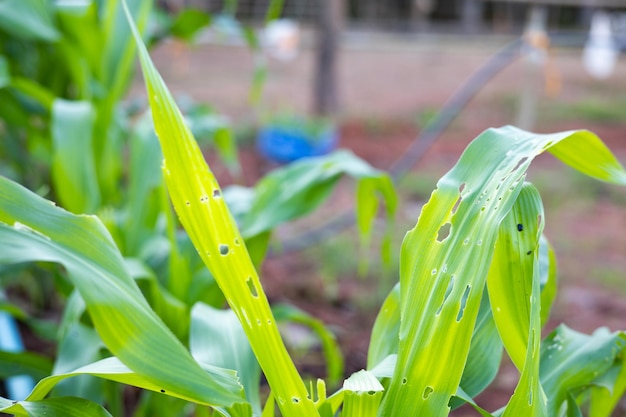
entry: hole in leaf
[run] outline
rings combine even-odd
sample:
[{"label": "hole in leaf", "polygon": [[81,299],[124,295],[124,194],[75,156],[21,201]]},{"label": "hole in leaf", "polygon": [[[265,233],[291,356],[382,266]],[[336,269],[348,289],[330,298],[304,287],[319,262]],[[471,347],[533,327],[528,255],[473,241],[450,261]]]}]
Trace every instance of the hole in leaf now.
[{"label": "hole in leaf", "polygon": [[517,224],[517,229],[520,233],[521,232],[524,230],[523,224]]},{"label": "hole in leaf", "polygon": [[451,211],[452,214],[456,213],[457,210],[462,200],[462,196],[461,198],[460,194],[454,205]]},{"label": "hole in leaf", "polygon": [[258,297],[258,293],[255,285],[251,277],[248,277],[246,282],[252,296],[256,298]]},{"label": "hole in leaf", "polygon": [[188,201],[187,201],[184,203],[188,206],[190,206],[190,202]]},{"label": "hole in leaf", "polygon": [[224,244],[220,244],[219,247],[219,253],[224,256],[225,254],[226,256],[229,252],[229,246]]},{"label": "hole in leaf", "polygon": [[464,314],[464,310],[466,306],[469,295],[471,291],[471,285],[467,285],[463,294],[461,300],[459,311],[456,320],[458,323],[462,319]]},{"label": "hole in leaf", "polygon": [[239,245],[238,246],[240,245],[240,242],[238,238],[235,238],[234,241],[235,245]]},{"label": "hole in leaf", "polygon": [[161,393],[165,393],[166,391],[163,389],[160,390]]},{"label": "hole in leaf", "polygon": [[371,396],[375,395],[377,393],[374,391],[368,391],[367,394]]},{"label": "hole in leaf", "polygon": [[428,398],[432,393],[435,390],[430,386],[426,386],[423,393],[423,399],[428,399]]},{"label": "hole in leaf", "polygon": [[218,198],[221,197],[221,191],[218,189],[214,189],[213,192],[213,196],[214,198]]},{"label": "hole in leaf", "polygon": [[208,201],[208,197],[207,196],[203,196],[200,198],[200,202],[203,203],[204,203]]},{"label": "hole in leaf", "polygon": [[443,225],[440,228],[438,232],[437,239],[438,242],[442,242],[450,235],[451,229],[451,224],[452,223],[448,222]]},{"label": "hole in leaf", "polygon": [[292,397],[291,400],[294,404],[298,404],[300,402],[300,398],[296,397]]},{"label": "hole in leaf", "polygon": [[513,172],[514,172],[518,170],[528,159],[527,157],[523,157],[523,158],[519,160],[515,167],[510,171]]},{"label": "hole in leaf", "polygon": [[439,315],[441,312],[445,303],[448,298],[454,287],[455,276],[451,275],[448,286],[445,293],[442,303],[438,309],[435,315]]},{"label": "hole in leaf", "polygon": [[407,384],[407,379],[405,376],[402,380],[402,384],[405,385]]}]

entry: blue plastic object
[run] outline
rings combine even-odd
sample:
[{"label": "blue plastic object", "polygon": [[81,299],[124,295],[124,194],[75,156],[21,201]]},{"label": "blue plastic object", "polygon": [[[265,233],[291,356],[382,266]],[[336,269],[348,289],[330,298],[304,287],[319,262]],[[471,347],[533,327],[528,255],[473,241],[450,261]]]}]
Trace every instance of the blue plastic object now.
[{"label": "blue plastic object", "polygon": [[338,133],[336,128],[332,127],[327,128],[314,133],[304,127],[293,125],[270,125],[260,129],[257,136],[257,147],[260,153],[266,158],[271,161],[281,163],[288,163],[305,157],[320,156],[328,153],[336,148],[338,141]]},{"label": "blue plastic object", "polygon": [[[14,318],[4,311],[0,311],[0,350],[11,352],[22,352],[24,349]],[[4,382],[6,391],[10,399],[23,400],[30,394],[34,386],[34,382],[31,376],[25,375],[20,375],[7,378]]]}]

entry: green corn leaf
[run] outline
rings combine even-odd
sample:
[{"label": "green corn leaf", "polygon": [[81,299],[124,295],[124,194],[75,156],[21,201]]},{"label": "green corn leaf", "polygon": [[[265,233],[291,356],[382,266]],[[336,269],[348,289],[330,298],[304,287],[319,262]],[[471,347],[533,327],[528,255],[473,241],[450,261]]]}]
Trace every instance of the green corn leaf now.
[{"label": "green corn leaf", "polygon": [[381,416],[413,415],[444,416],[448,414],[450,397],[455,394],[462,376],[499,227],[520,193],[527,168],[534,157],[553,146],[558,157],[575,168],[598,179],[626,185],[626,173],[617,160],[596,136],[586,131],[574,131],[545,135],[535,134],[511,127],[486,130],[470,144],[455,167],[440,180],[429,201],[423,208],[415,228],[406,235],[401,252],[400,297],[400,323],[398,361],[390,386],[383,400]]},{"label": "green corn leaf", "polygon": [[504,412],[503,417],[525,415],[540,417],[547,416],[547,409],[546,399],[539,379],[541,324],[540,308],[541,304],[539,260],[539,244],[544,225],[543,206],[538,191],[530,183],[525,183],[513,207],[501,224],[490,270],[487,279],[487,284],[494,320],[502,341],[513,362],[522,373],[517,387]]},{"label": "green corn leaf", "polygon": [[368,351],[367,368],[371,370],[389,356],[397,354],[398,350],[398,339],[400,324],[400,287],[397,283],[384,301],[374,323]]},{"label": "green corn leaf", "polygon": [[[55,375],[70,372],[81,367],[97,361],[102,358],[101,350],[105,347],[95,330],[76,321],[67,331],[59,343],[54,368],[52,374]],[[86,375],[81,375],[74,378],[68,379],[56,387],[55,392],[55,396],[76,396],[89,399],[101,403],[103,400],[103,381]]]},{"label": "green corn leaf", "polygon": [[62,264],[86,303],[91,318],[97,331],[107,347],[133,370],[169,393],[195,402],[212,405],[230,405],[241,400],[241,388],[235,378],[221,374],[212,376],[199,367],[188,352],[150,308],[133,280],[128,275],[123,261],[106,230],[96,217],[88,216],[77,216],[63,210],[22,187],[0,176],[0,264],[34,261],[50,261]]},{"label": "green corn leaf", "polygon": [[0,412],[12,414],[16,416],[31,417],[111,417],[111,414],[100,405],[86,399],[74,397],[61,397],[44,399],[36,401],[26,401],[12,402],[0,397]]},{"label": "green corn leaf", "polygon": [[588,387],[596,381],[606,373],[614,369],[614,363],[626,345],[626,336],[620,332],[610,332],[605,328],[598,329],[591,335],[586,335],[575,331],[561,325],[550,334],[543,342],[541,346],[541,360],[540,373],[541,381],[548,399],[548,416],[557,416],[564,402],[568,402],[568,395],[577,390]]},{"label": "green corn leaf", "polygon": [[168,191],[176,212],[201,257],[211,272],[243,327],[254,352],[284,415],[317,416],[317,411],[307,392],[306,388],[285,348],[256,271],[249,256],[242,237],[222,196],[222,192],[174,101],[157,71],[128,15],[129,21],[135,35],[156,131],[160,141],[164,157],[163,169]]},{"label": "green corn leaf", "polygon": [[[310,213],[326,199],[342,175],[348,175],[358,180],[357,193],[361,196],[360,200],[364,202],[366,195],[373,201],[372,195],[379,192],[386,204],[389,213],[393,214],[396,206],[396,195],[388,175],[374,168],[348,151],[337,151],[327,156],[302,159],[272,172],[259,181],[254,190],[254,197],[245,215],[241,220],[242,231],[246,237],[251,237],[273,229],[279,224]],[[357,212],[357,217],[362,218],[359,222],[364,233],[369,231],[373,216]],[[375,208],[367,206],[367,212],[375,212]],[[359,187],[363,187],[359,193]]]},{"label": "green corn leaf", "polygon": [[[589,414],[590,417],[609,417],[626,391],[626,365],[624,362],[624,351],[621,356],[612,369],[598,379],[594,381],[597,385],[592,388],[590,401]],[[606,378],[607,382],[603,384],[602,378]]]},{"label": "green corn leaf", "polygon": [[58,99],[54,101],[52,112],[52,131],[53,147],[52,174],[56,192],[63,207],[75,213],[93,213],[99,207],[100,199],[91,138],[95,114],[90,102],[74,102]]},{"label": "green corn leaf", "polygon": [[[493,318],[488,298],[484,297],[481,304],[467,360],[459,389],[469,396],[473,397],[483,391],[495,378],[499,369],[503,348]],[[385,300],[375,321],[368,351],[368,369],[373,371],[382,365],[391,357],[395,357],[397,352],[400,321],[399,303],[400,297],[399,285],[396,285]],[[460,397],[451,399],[450,405],[453,409],[459,407],[466,401]],[[390,374],[380,374],[375,372],[378,377],[392,377],[395,361]]]},{"label": "green corn leaf", "polygon": [[[539,317],[540,299],[534,299],[534,283],[533,278],[536,268],[535,260],[538,259],[539,237],[543,228],[543,207],[538,193],[532,185],[526,183],[512,209],[502,223],[499,231],[492,262],[487,279],[490,300],[496,325],[507,352],[518,369],[523,371],[526,359],[529,335],[531,331],[531,322],[535,314]],[[537,349],[539,349],[539,338],[537,338]],[[539,329],[533,328],[534,333]],[[534,305],[529,301],[533,299]]]},{"label": "green corn leaf", "polygon": [[344,398],[342,417],[376,417],[379,405],[382,399],[384,389],[376,377],[370,372],[362,370],[351,375],[343,384]]},{"label": "green corn leaf", "polygon": [[220,310],[201,303],[196,303],[193,307],[191,313],[190,349],[192,354],[197,361],[237,371],[245,391],[247,399],[257,416],[261,413],[261,404],[259,396],[260,378],[260,368],[241,325],[232,310]]},{"label": "green corn leaf", "polygon": [[[476,324],[474,330],[465,368],[461,380],[459,390],[461,390],[467,395],[474,397],[483,391],[495,378],[499,370],[503,351],[503,347],[495,323],[487,295],[483,294]],[[453,409],[458,405],[453,398],[450,404]]]},{"label": "green corn leaf", "polygon": [[[162,388],[162,384],[157,384],[138,374],[132,371],[115,357],[110,357],[105,359],[95,362],[69,372],[50,376],[43,379],[37,384],[31,393],[26,399],[27,402],[35,402],[43,400],[56,385],[69,379],[77,377],[90,375],[108,380],[135,386],[161,394],[166,394],[170,396],[189,400],[189,398],[180,394],[180,390],[168,391]],[[228,379],[235,378],[235,372],[216,367],[206,364],[202,364],[202,369],[206,372],[214,377]],[[222,407],[213,406],[214,408],[219,409]]]}]

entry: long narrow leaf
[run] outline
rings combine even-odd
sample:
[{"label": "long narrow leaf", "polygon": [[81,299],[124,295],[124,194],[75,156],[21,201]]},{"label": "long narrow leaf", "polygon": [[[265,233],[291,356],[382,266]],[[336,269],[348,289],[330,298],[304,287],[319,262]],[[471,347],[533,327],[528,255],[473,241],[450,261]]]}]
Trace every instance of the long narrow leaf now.
[{"label": "long narrow leaf", "polygon": [[232,309],[239,319],[284,415],[317,416],[317,411],[283,343],[258,276],[247,251],[242,237],[222,196],[222,192],[165,84],[158,73],[128,15],[138,46],[156,132],[159,138],[165,159],[163,169],[169,194],[179,218],[203,260],[215,278]]},{"label": "long narrow leaf", "polygon": [[493,260],[487,280],[487,284],[495,322],[504,345],[515,364],[521,372],[521,377],[515,392],[505,410],[503,417],[526,415],[538,417],[547,417],[547,401],[540,383],[539,373],[540,359],[541,318],[540,309],[541,305],[539,259],[539,244],[544,225],[543,206],[538,192],[531,184],[525,183],[512,209],[501,224]]}]

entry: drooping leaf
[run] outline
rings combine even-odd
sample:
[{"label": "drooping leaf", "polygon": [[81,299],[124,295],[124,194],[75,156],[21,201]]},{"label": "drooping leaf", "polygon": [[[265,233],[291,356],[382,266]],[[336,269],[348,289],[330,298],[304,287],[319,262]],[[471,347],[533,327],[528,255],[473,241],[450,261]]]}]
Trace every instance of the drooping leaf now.
[{"label": "drooping leaf", "polygon": [[[361,192],[362,200],[365,190],[371,199],[373,193],[380,192],[392,215],[396,206],[396,195],[388,175],[374,168],[348,151],[337,151],[326,156],[303,159],[276,170],[267,175],[255,186],[253,199],[247,212],[241,220],[242,233],[248,238],[271,230],[279,224],[310,213],[324,201],[342,175],[348,175],[367,184]],[[360,228],[366,233],[374,217],[361,212]],[[367,211],[373,211],[373,207],[367,207]]]},{"label": "drooping leaf", "polygon": [[215,405],[229,405],[240,400],[241,388],[235,379],[221,375],[212,376],[200,368],[188,352],[150,308],[135,283],[127,274],[124,263],[109,234],[96,217],[88,216],[77,216],[65,211],[7,179],[0,177],[0,263],[13,263],[33,261],[50,261],[62,264],[84,300],[95,327],[107,347],[138,374],[174,395],[201,403]]}]

